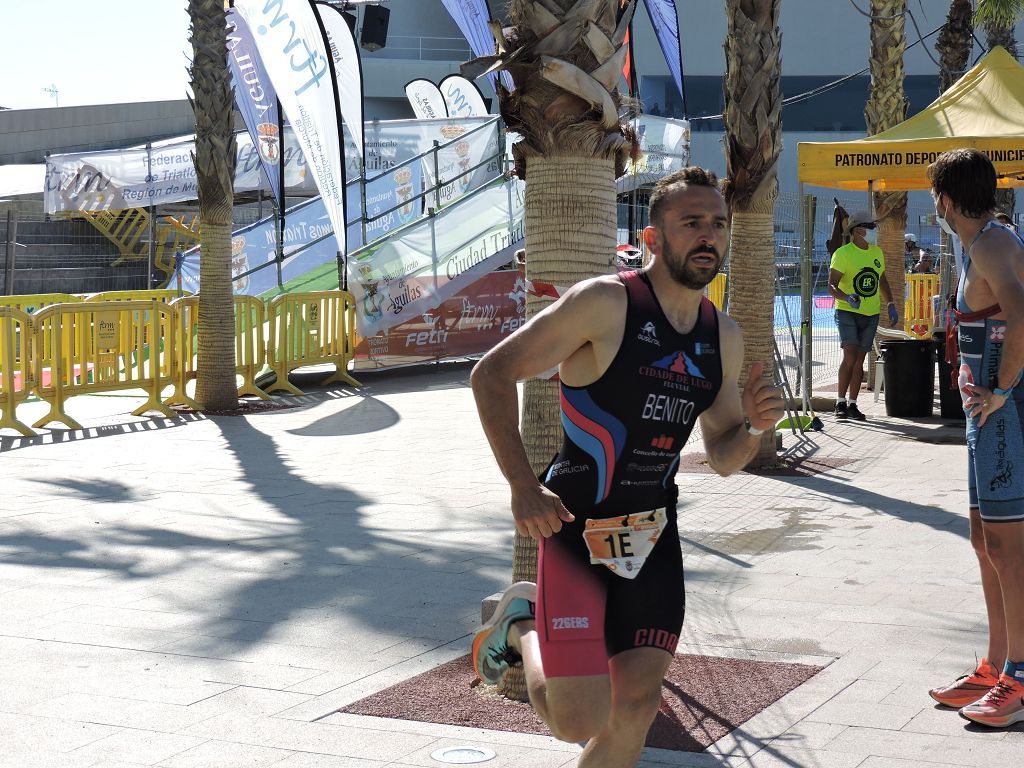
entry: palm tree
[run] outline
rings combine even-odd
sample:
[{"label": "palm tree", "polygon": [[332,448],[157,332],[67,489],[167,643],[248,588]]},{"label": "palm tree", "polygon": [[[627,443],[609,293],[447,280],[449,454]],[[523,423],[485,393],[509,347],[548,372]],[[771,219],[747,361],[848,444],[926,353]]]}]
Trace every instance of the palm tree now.
[{"label": "palm tree", "polygon": [[[523,138],[513,146],[516,174],[526,181],[524,202],[527,276],[533,281],[567,288],[578,281],[613,271],[616,242],[616,178],[624,172],[626,160],[636,145],[632,131],[620,123],[619,110],[622,103],[618,89],[626,50],[622,43],[637,0],[510,0],[506,29],[493,25],[499,54],[469,63],[463,73],[478,75],[486,65],[509,71],[517,88],[511,92],[497,84],[501,115],[509,129]],[[555,381],[532,380],[525,383],[521,430],[532,467],[539,473],[558,450],[561,440],[558,393]],[[536,579],[536,544],[530,539],[516,536],[512,581]],[[507,675],[503,692],[510,697],[525,700],[525,687],[521,675]],[[528,318],[544,308],[551,299],[530,296],[527,302]]]},{"label": "palm tree", "polygon": [[225,0],[188,0],[194,60],[190,69],[193,107],[196,120],[196,162],[201,228],[200,296],[199,303],[198,371],[196,397],[203,409],[218,410],[237,407],[234,350],[234,321],[230,266],[233,190],[236,150],[233,126],[233,95],[227,59]]},{"label": "palm tree", "polygon": [[940,77],[939,88],[940,94],[944,92],[960,78],[966,70],[973,43],[973,13],[972,0],[951,0],[946,22],[938,36],[936,50],[940,58]]},{"label": "palm tree", "polygon": [[[871,0],[870,7],[870,61],[871,89],[865,112],[868,134],[873,135],[897,125],[906,118],[907,100],[904,90],[904,68],[906,0]],[[877,221],[878,244],[885,256],[885,270],[896,307],[902,311],[905,291],[905,279],[904,236],[906,229],[907,196],[905,192],[882,192],[874,194]],[[869,366],[873,374],[874,366]]]},{"label": "palm tree", "polygon": [[[778,23],[781,0],[726,0],[727,36],[725,45],[726,69],[724,81],[727,177],[725,191],[732,215],[732,240],[729,273],[730,289],[730,313],[742,328],[745,340],[744,378],[753,361],[764,361],[768,375],[773,369],[775,256],[774,209],[778,191],[777,168],[781,145],[781,33]],[[764,466],[776,462],[775,431],[768,430],[763,437],[753,465]]]},{"label": "palm tree", "polygon": [[[1018,53],[1014,30],[1015,23],[1024,13],[1024,0],[983,0],[979,5],[974,21],[984,28],[986,35],[986,45],[990,50],[997,45],[1004,47],[1016,60]],[[1012,216],[1015,206],[1015,190],[1011,188],[999,188],[996,193],[996,209]]]}]

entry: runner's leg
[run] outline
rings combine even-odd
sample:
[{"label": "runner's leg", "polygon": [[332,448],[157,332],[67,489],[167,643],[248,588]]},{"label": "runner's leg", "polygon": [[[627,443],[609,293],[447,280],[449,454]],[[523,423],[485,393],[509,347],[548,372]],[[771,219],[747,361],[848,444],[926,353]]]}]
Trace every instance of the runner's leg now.
[{"label": "runner's leg", "polygon": [[[996,575],[1002,601],[1000,618],[1003,623],[1006,658],[1018,663],[1024,663],[1024,522],[984,522],[985,547],[992,569]],[[989,631],[996,632],[995,626]]]},{"label": "runner's leg", "polygon": [[971,508],[970,513],[970,522],[971,542],[979,562],[983,592],[988,620],[988,649],[986,657],[997,673],[1001,671],[1007,656],[1007,627],[1004,609],[1004,597],[1000,585],[1000,578],[989,556],[986,541],[987,526],[983,525],[978,508]]},{"label": "runner's leg", "polygon": [[657,648],[636,648],[613,656],[609,663],[611,682],[611,712],[604,727],[586,746],[578,764],[580,768],[631,768],[638,762],[649,729],[660,708],[662,683],[673,656]]}]

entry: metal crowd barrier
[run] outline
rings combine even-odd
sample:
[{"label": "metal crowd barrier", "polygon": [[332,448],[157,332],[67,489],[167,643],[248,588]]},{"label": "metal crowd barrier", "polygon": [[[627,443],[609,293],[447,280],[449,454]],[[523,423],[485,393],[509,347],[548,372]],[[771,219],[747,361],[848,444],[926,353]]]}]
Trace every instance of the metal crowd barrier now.
[{"label": "metal crowd barrier", "polygon": [[[264,303],[259,298],[248,296],[234,296],[236,375],[242,378],[237,391],[238,396],[252,395],[264,400],[270,399],[269,395],[255,384],[255,380],[266,365],[265,312]],[[174,392],[167,402],[173,404],[183,404],[199,410],[200,406],[185,393],[188,382],[195,380],[198,374],[198,352],[199,296],[186,296],[172,301],[171,305],[175,310],[175,322],[178,352],[174,357]]]},{"label": "metal crowd barrier", "polygon": [[[147,391],[148,399],[133,415],[154,411],[171,418],[175,413],[167,406],[180,403],[197,409],[201,408],[186,392],[186,385],[197,377],[199,296],[182,296],[176,291],[165,291],[155,299],[139,300],[120,292],[83,301],[73,295],[70,302],[49,304],[32,315],[15,306],[0,306],[0,428],[12,428],[29,437],[35,433],[15,417],[16,408],[34,392],[50,405],[49,412],[32,426],[39,427],[57,421],[74,430],[82,426],[65,412],[68,399],[76,395],[135,389]],[[258,297],[235,296],[235,357],[239,396],[252,395],[268,400],[269,396],[254,380],[268,365],[278,376],[272,389],[303,394],[287,381],[290,371],[309,365],[334,364],[336,370],[324,383],[341,382],[360,386],[347,371],[355,350],[355,302],[351,294],[341,291],[324,291],[277,296],[267,311]],[[10,298],[10,303],[31,308],[45,303],[40,296]],[[163,399],[162,392],[171,385],[173,394]]]},{"label": "metal crowd barrier", "polygon": [[720,273],[705,287],[705,293],[719,311],[724,311],[726,295],[727,277],[727,273]]},{"label": "metal crowd barrier", "polygon": [[940,293],[941,276],[933,274],[909,274],[906,276],[907,290],[904,312],[904,328],[906,332],[918,338],[931,338],[935,317],[935,311],[933,297]]},{"label": "metal crowd barrier", "polygon": [[[34,361],[37,394],[51,405],[49,412],[32,425],[38,428],[56,420],[75,430],[82,426],[65,412],[66,401],[76,395],[131,389],[145,389],[149,400],[131,413],[138,415],[154,410],[169,418],[176,414],[161,401],[161,392],[171,381],[173,343],[162,355],[158,345],[149,342],[159,339],[171,339],[173,332],[173,310],[161,302],[154,300],[105,303],[55,304],[40,311],[33,317],[40,352]],[[43,373],[49,368],[49,381],[44,380]]]},{"label": "metal crowd barrier", "polygon": [[70,303],[83,301],[83,297],[78,295],[62,293],[0,296],[0,307],[12,307],[20,310],[28,314],[32,314],[36,311],[52,304],[61,303]]},{"label": "metal crowd barrier", "polygon": [[343,291],[317,291],[278,295],[270,301],[268,308],[270,330],[267,348],[267,363],[277,376],[275,382],[265,390],[270,393],[281,389],[297,395],[304,394],[287,380],[289,373],[297,368],[327,363],[335,364],[335,372],[321,383],[326,384],[340,381],[356,386],[362,386],[347,371],[347,364],[353,357],[355,346],[355,299],[350,293]]},{"label": "metal crowd barrier", "polygon": [[135,301],[149,301],[156,300],[162,303],[169,303],[179,298],[190,295],[182,290],[172,289],[133,290],[108,291],[86,295],[83,299],[88,302]]},{"label": "metal crowd barrier", "polygon": [[28,314],[14,307],[0,307],[0,428],[10,428],[30,437],[35,435],[34,431],[16,418],[16,406],[28,397],[32,387],[33,362],[31,353],[32,343],[27,343],[33,335],[33,322]]}]

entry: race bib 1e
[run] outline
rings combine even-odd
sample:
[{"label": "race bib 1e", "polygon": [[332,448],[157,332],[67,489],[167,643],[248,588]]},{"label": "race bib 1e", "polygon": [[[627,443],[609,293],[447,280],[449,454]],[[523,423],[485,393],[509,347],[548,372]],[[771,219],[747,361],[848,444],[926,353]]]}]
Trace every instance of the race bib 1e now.
[{"label": "race bib 1e", "polygon": [[652,511],[609,518],[587,520],[583,535],[590,554],[590,563],[604,565],[617,575],[631,580],[636,577],[659,538],[667,523],[665,508],[660,508]]}]

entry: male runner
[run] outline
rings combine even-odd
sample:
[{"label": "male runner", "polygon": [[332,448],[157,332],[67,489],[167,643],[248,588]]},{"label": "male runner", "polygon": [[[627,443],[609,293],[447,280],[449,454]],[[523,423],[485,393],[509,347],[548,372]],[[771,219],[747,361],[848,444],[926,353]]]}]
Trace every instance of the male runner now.
[{"label": "male runner", "polygon": [[[743,468],[756,451],[761,431],[772,429],[782,414],[781,393],[762,378],[763,364],[754,363],[742,398],[737,385],[743,361],[743,343],[738,326],[703,297],[703,288],[716,276],[729,243],[729,214],[713,173],[691,166],[660,180],[650,200],[650,225],[643,239],[654,260],[646,269],[582,281],[487,354],[473,370],[472,383],[483,427],[511,490],[511,508],[518,531],[539,541],[538,585],[520,581],[505,592],[491,620],[477,634],[473,644],[475,668],[484,682],[498,684],[510,664],[523,660],[531,703],[558,739],[587,743],[578,765],[588,768],[634,766],[639,758],[647,732],[659,708],[661,684],[675,650],[684,614],[683,566],[676,520],[676,473],[680,452],[699,416],[710,465],[724,476]],[[518,429],[517,382],[550,369],[559,364],[563,446],[539,480],[530,467]]]},{"label": "male runner", "polygon": [[996,172],[988,157],[975,149],[961,149],[941,154],[928,169],[939,225],[948,233],[958,236],[965,247],[964,263],[957,292],[956,307],[961,361],[959,374],[967,420],[969,508],[971,541],[978,558],[989,625],[988,653],[972,674],[960,678],[951,685],[929,691],[933,699],[945,705],[960,707],[960,715],[983,725],[1002,727],[1024,720],[1024,386],[1019,385],[1024,359],[1024,243],[1012,232],[997,222],[993,216]]}]

